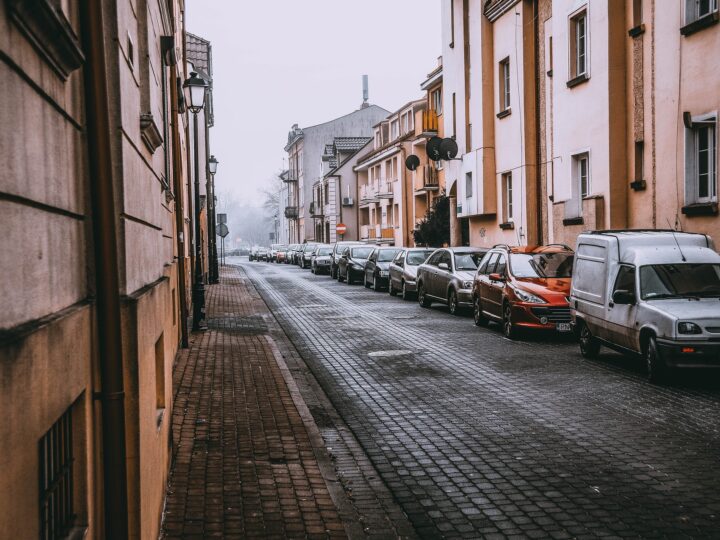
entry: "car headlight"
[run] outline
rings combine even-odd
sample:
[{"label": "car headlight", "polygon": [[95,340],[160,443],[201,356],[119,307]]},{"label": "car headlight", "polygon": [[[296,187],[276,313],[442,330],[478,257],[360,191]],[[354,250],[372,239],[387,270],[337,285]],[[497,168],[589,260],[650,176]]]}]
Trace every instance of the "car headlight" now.
[{"label": "car headlight", "polygon": [[683,321],[678,323],[678,334],[702,334],[702,329],[698,325],[692,322],[687,322]]},{"label": "car headlight", "polygon": [[463,286],[464,289],[468,289],[472,288],[473,284],[473,281],[471,280],[467,280],[462,282]]},{"label": "car headlight", "polygon": [[513,291],[516,297],[518,297],[522,302],[538,304],[544,304],[547,302],[541,298],[526,291],[519,289],[514,289]]}]

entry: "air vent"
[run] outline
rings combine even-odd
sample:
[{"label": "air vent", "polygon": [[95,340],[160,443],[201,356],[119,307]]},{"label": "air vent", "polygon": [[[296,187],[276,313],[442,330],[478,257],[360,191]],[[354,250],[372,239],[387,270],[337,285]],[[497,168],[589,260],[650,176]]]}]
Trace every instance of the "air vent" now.
[{"label": "air vent", "polygon": [[342,205],[345,206],[353,206],[354,202],[353,198],[351,197],[343,197],[342,201]]}]

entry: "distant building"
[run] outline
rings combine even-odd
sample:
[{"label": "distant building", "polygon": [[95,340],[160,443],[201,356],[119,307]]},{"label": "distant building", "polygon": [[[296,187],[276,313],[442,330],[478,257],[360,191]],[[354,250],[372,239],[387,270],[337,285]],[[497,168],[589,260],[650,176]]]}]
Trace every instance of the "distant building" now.
[{"label": "distant building", "polygon": [[388,111],[375,105],[370,105],[365,102],[361,108],[346,115],[324,123],[304,128],[294,125],[288,135],[288,140],[285,150],[288,154],[289,172],[286,180],[290,185],[288,189],[288,203],[284,211],[284,217],[289,220],[288,228],[290,242],[317,241],[313,217],[310,213],[310,204],[313,200],[313,187],[324,175],[322,159],[327,145],[332,144],[336,137],[372,137],[373,126],[388,115]]}]

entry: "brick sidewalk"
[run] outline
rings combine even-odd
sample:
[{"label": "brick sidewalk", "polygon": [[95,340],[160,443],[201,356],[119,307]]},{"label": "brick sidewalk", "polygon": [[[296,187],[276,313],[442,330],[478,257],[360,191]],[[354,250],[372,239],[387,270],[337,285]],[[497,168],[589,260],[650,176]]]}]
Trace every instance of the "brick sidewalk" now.
[{"label": "brick sidewalk", "polygon": [[221,283],[207,288],[208,331],[192,334],[190,348],[180,354],[174,373],[175,402],[172,421],[174,453],[162,533],[163,538],[343,538],[347,535],[341,517],[328,485],[336,481],[323,465],[322,441],[282,359],[268,333],[269,312],[265,304],[248,282],[240,278],[236,268],[224,268]]}]

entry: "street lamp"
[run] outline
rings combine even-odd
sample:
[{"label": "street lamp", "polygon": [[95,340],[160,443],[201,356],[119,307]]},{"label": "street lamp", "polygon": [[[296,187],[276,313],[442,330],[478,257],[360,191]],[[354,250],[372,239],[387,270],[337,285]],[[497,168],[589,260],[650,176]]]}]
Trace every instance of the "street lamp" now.
[{"label": "street lamp", "polygon": [[193,332],[201,329],[201,321],[204,317],[205,307],[205,295],[202,271],[202,246],[200,240],[201,231],[200,226],[200,196],[199,191],[200,187],[199,172],[199,145],[198,114],[204,107],[207,82],[199,76],[196,72],[192,72],[189,78],[185,80],[183,86],[187,107],[193,114],[194,142],[194,180],[195,248],[195,275],[192,289],[193,305]]},{"label": "street lamp", "polygon": [[219,161],[212,154],[208,161],[208,170],[211,176],[210,182],[208,182],[208,202],[208,243],[210,262],[210,282],[214,284],[219,283],[219,273],[217,251],[216,224],[215,190],[214,177],[217,171]]}]

